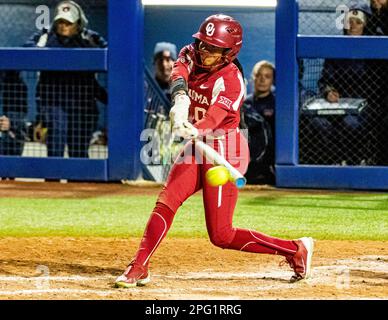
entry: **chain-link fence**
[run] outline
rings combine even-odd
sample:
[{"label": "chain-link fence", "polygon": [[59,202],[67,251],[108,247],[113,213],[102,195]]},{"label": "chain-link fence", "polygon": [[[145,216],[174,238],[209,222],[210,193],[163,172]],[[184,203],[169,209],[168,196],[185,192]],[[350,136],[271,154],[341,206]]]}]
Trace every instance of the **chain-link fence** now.
[{"label": "chain-link fence", "polygon": [[102,159],[107,158],[106,117],[105,112],[107,102],[106,83],[106,74],[102,73],[97,76],[91,72],[48,72],[4,71],[1,78],[0,99],[2,110],[0,121],[0,155],[6,155],[40,157],[56,157],[95,158]]},{"label": "chain-link fence", "polygon": [[[387,156],[388,152],[387,143],[388,112],[387,85],[388,60],[352,59],[299,59],[300,79],[299,87],[300,107],[299,138],[299,158],[301,164],[344,165],[388,165]],[[366,37],[371,33],[367,26],[372,17],[367,15],[353,21],[347,20],[352,26],[347,29],[338,29],[338,18],[342,12],[335,9],[342,5],[351,5],[356,2],[345,3],[340,1],[304,1],[300,1],[299,34],[318,35],[330,35],[339,34],[347,36],[357,35],[356,26],[360,34]],[[359,2],[369,6],[369,2]]]},{"label": "chain-link fence", "polygon": [[338,27],[336,23],[341,14],[341,6],[348,4],[343,0],[302,0],[297,3],[299,3],[299,34],[308,35],[338,35],[342,34],[342,30]]}]

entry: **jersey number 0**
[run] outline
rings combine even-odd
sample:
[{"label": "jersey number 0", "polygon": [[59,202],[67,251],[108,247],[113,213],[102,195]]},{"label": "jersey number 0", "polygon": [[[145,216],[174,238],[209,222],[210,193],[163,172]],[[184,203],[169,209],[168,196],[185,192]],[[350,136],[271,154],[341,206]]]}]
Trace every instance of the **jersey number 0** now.
[{"label": "jersey number 0", "polygon": [[206,109],[199,107],[195,107],[194,112],[194,118],[196,122],[202,119],[206,113]]}]

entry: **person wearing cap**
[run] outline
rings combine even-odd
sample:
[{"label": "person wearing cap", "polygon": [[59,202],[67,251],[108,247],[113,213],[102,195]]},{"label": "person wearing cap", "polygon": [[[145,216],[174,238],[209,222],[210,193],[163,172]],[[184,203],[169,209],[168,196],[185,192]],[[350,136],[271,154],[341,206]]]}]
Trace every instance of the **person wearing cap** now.
[{"label": "person wearing cap", "polygon": [[[66,144],[68,148],[69,157],[82,158],[87,158],[90,140],[97,125],[98,115],[97,100],[105,104],[107,103],[107,92],[99,85],[94,72],[86,71],[41,71],[39,78],[36,95],[38,110],[37,123],[43,123],[47,128],[47,153],[49,157],[63,157]],[[94,31],[87,29],[88,21],[80,5],[73,1],[62,1],[56,6],[53,20],[51,26],[33,35],[24,46],[29,47],[52,48],[104,48],[108,46],[104,38]]]},{"label": "person wearing cap", "polygon": [[177,57],[177,50],[175,44],[167,42],[159,42],[155,45],[153,57],[154,71],[154,76],[156,81],[161,89],[165,94],[169,101],[171,101],[170,80],[171,74],[173,67],[175,61]]},{"label": "person wearing cap", "polygon": [[[311,119],[312,128],[320,138],[319,140],[322,145],[318,147],[323,158],[331,159],[327,164],[347,164],[352,165],[373,164],[375,142],[372,142],[372,125],[379,113],[379,94],[381,90],[381,64],[378,60],[356,59],[326,59],[323,68],[318,84],[321,96],[331,103],[337,103],[342,98],[358,98],[367,100],[367,105],[358,115],[351,114],[331,116],[317,116]],[[370,9],[367,5],[355,3],[350,6],[345,18],[344,36],[362,36],[366,34],[368,20],[371,15]]]},{"label": "person wearing cap", "polygon": [[370,18],[368,23],[368,27],[369,35],[388,35],[388,0],[370,0],[370,7],[372,14]]}]

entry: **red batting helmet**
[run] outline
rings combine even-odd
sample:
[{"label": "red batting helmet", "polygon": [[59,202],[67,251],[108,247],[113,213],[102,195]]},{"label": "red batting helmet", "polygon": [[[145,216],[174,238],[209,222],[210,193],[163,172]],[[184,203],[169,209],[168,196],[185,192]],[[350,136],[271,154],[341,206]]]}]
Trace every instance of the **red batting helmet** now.
[{"label": "red batting helmet", "polygon": [[239,22],[233,18],[229,16],[222,14],[217,14],[208,17],[201,25],[198,32],[192,35],[194,38],[204,42],[213,46],[219,47],[227,49],[224,55],[223,63],[228,63],[234,60],[238,54],[242,46],[242,28]]}]

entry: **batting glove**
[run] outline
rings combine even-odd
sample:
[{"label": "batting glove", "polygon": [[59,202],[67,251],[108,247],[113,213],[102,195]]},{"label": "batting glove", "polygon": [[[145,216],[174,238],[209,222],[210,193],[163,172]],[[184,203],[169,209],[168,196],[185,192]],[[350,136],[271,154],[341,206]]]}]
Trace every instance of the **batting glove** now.
[{"label": "batting glove", "polygon": [[170,120],[173,128],[175,128],[179,126],[184,122],[188,120],[189,111],[190,103],[190,98],[185,94],[180,94],[174,97],[174,104],[170,111]]},{"label": "batting glove", "polygon": [[192,139],[197,138],[199,134],[198,129],[193,126],[190,122],[186,120],[179,124],[178,124],[174,127],[173,128],[173,133],[177,136],[184,138],[185,140],[188,139]]}]

